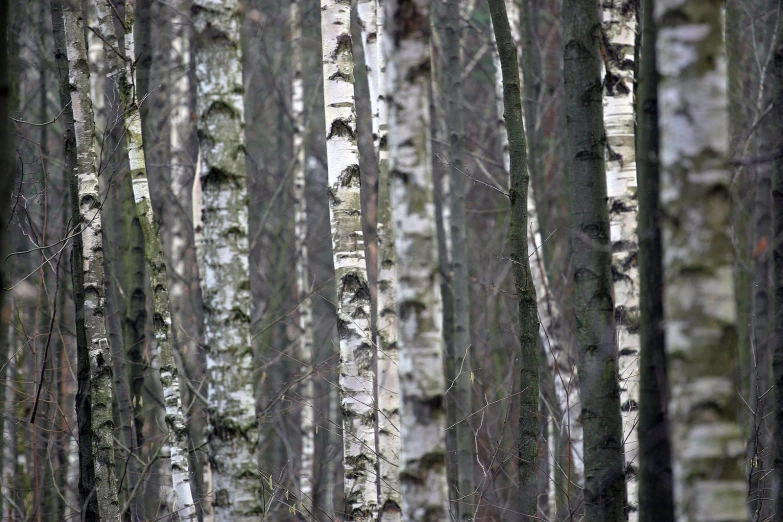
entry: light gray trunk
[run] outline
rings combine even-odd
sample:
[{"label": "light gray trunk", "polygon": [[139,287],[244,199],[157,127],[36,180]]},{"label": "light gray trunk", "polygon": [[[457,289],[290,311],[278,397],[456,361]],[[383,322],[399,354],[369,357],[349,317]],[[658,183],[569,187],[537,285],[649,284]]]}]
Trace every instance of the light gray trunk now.
[{"label": "light gray trunk", "polygon": [[676,513],[679,520],[746,521],[745,441],[738,421],[742,410],[732,373],[737,361],[736,345],[737,311],[733,293],[732,248],[730,229],[730,196],[731,176],[725,164],[729,148],[726,60],[723,48],[722,4],[706,0],[660,0],[655,7],[658,35],[659,110],[662,232],[664,249],[664,303],[673,452]]},{"label": "light gray trunk", "polygon": [[448,494],[445,460],[445,381],[443,371],[442,307],[438,271],[438,252],[430,142],[429,100],[430,78],[430,36],[429,2],[425,0],[406,2],[386,0],[386,28],[384,45],[390,59],[387,65],[386,91],[389,96],[389,121],[391,201],[394,225],[398,281],[397,305],[401,410],[401,460],[400,475],[403,504],[403,519],[412,522],[449,521]]},{"label": "light gray trunk", "polygon": [[248,212],[241,34],[241,7],[238,0],[194,0],[192,7],[192,19],[196,37],[195,68],[198,85],[197,113],[200,154],[199,177],[202,199],[203,226],[200,249],[203,256],[203,268],[200,272],[205,318],[205,347],[207,351],[209,416],[210,420],[209,442],[212,468],[212,504],[215,522],[260,520],[263,512],[256,452],[259,438],[255,407],[253,354],[250,338],[251,307],[249,277]]}]

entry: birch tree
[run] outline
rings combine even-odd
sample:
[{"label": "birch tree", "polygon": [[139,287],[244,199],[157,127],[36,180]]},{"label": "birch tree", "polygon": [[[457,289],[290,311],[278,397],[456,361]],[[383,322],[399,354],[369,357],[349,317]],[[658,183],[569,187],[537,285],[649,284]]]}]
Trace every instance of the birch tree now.
[{"label": "birch tree", "polygon": [[158,231],[160,224],[152,207],[144,153],[135,66],[134,23],[133,9],[125,9],[124,31],[125,56],[120,54],[114,21],[115,10],[111,0],[96,0],[100,38],[103,42],[110,76],[117,82],[123,112],[126,144],[136,210],[144,236],[144,251],[153,290],[153,325],[155,330],[156,354],[160,364],[160,379],[163,389],[167,426],[169,430],[169,447],[172,472],[171,477],[176,504],[175,509],[180,520],[192,521],[196,519],[196,511],[190,485],[187,455],[187,436],[182,408],[177,369],[172,352],[171,317],[166,274],[166,264]]},{"label": "birch tree", "polygon": [[563,5],[564,40],[565,44],[564,69],[569,155],[572,248],[575,294],[576,339],[580,366],[580,384],[584,438],[585,484],[584,494],[585,518],[588,522],[622,522],[625,518],[625,491],[623,447],[615,335],[609,218],[606,203],[607,190],[604,160],[605,136],[603,126],[601,91],[598,5],[588,0],[566,0]]},{"label": "birch tree", "polygon": [[263,511],[257,467],[258,425],[255,411],[253,354],[250,339],[250,308],[247,182],[245,148],[240,4],[237,0],[195,0],[191,6],[195,37],[195,66],[198,95],[197,105],[203,226],[200,249],[202,253],[204,270],[200,271],[205,318],[205,346],[207,350],[210,460],[212,467],[212,505],[216,522],[260,520]]},{"label": "birch tree", "polygon": [[328,175],[328,193],[337,298],[338,330],[340,357],[339,380],[343,415],[344,477],[346,511],[350,520],[367,521],[374,519],[377,508],[377,477],[376,468],[373,352],[370,334],[371,321],[370,298],[365,257],[360,198],[360,177],[354,90],[354,66],[350,28],[350,5],[336,0],[321,0],[322,51]]},{"label": "birch tree", "polygon": [[[89,357],[85,325],[84,302],[84,273],[81,254],[83,247],[82,234],[75,234],[73,238],[73,252],[78,253],[72,256],[71,264],[75,320],[75,328],[77,363],[77,396],[75,401],[78,427],[78,448],[79,462],[78,485],[81,515],[86,522],[93,522],[99,519],[97,501],[92,492],[94,488],[94,473],[91,425],[91,410],[89,396]],[[78,161],[74,121],[74,110],[71,104],[70,77],[70,67],[67,51],[63,4],[63,0],[50,0],[50,6],[55,47],[55,59],[58,70],[58,90],[63,113],[65,167],[68,174],[68,189],[72,215],[77,223],[79,218],[79,204],[78,181],[76,174]]]},{"label": "birch tree", "polygon": [[637,194],[634,104],[634,72],[636,29],[636,4],[615,0],[602,3],[602,39],[604,47],[604,71],[603,88],[604,126],[606,134],[606,177],[612,250],[612,267],[617,327],[618,357],[624,448],[627,476],[628,515],[631,522],[637,520],[638,486],[635,469],[638,463],[638,439],[636,427],[639,396],[639,292],[637,222]]},{"label": "birch tree", "polygon": [[376,323],[377,335],[377,399],[378,457],[379,483],[378,522],[397,522],[401,520],[402,503],[399,476],[400,454],[400,402],[399,389],[397,331],[397,275],[390,193],[388,127],[388,112],[386,88],[386,66],[388,59],[384,39],[385,8],[382,0],[357,3],[357,13],[360,24],[367,66],[375,150],[378,163],[378,210],[376,231],[378,248]]},{"label": "birch tree", "polygon": [[639,60],[637,97],[638,205],[638,216],[640,297],[639,332],[640,340],[639,391],[638,517],[640,522],[672,522],[674,518],[674,501],[672,489],[672,473],[671,448],[666,400],[668,389],[664,330],[662,251],[659,196],[660,188],[658,115],[658,83],[655,44],[657,30],[653,16],[653,0],[642,0],[640,7],[640,21],[641,39]]},{"label": "birch tree", "polygon": [[292,84],[292,98],[294,167],[293,196],[295,213],[294,220],[297,289],[299,302],[299,315],[298,320],[299,332],[297,357],[300,365],[303,378],[300,395],[302,404],[300,424],[301,456],[299,463],[299,496],[303,513],[307,516],[313,515],[312,502],[314,493],[313,480],[315,473],[315,444],[314,421],[316,413],[314,405],[314,387],[313,380],[307,377],[313,367],[313,355],[312,306],[307,294],[310,290],[309,275],[309,259],[307,243],[306,164],[306,153],[305,140],[307,132],[305,116],[302,47],[302,19],[300,1],[293,0],[290,7],[290,15],[293,77]]},{"label": "birch tree", "polygon": [[[94,464],[95,492],[101,521],[121,521],[115,472],[112,406],[113,373],[111,357],[104,321],[105,293],[100,205],[101,199],[98,189],[98,175],[93,137],[94,126],[90,92],[90,82],[84,28],[81,8],[73,6],[69,1],[62,4],[65,49],[68,63],[70,101],[73,111],[77,163],[74,175],[77,179],[79,212],[83,248],[73,256],[80,255],[84,280],[84,320],[89,359],[89,397],[85,397],[84,389],[76,401],[89,400],[91,408],[91,432]],[[91,492],[83,492],[85,501]],[[76,409],[81,414],[86,413],[84,409]],[[79,418],[80,425],[86,420]]]},{"label": "birch tree", "polygon": [[742,412],[731,373],[736,363],[736,306],[733,294],[732,249],[730,230],[730,174],[725,163],[729,147],[728,130],[726,58],[723,50],[722,5],[707,0],[661,1],[655,3],[660,103],[659,108],[662,233],[664,248],[664,303],[674,471],[674,489],[677,519],[738,521],[747,519],[744,462],[745,446],[738,420]]},{"label": "birch tree", "polygon": [[445,383],[442,366],[442,312],[438,276],[438,254],[433,183],[429,137],[430,41],[429,4],[423,0],[406,1],[386,0],[384,45],[390,59],[387,65],[386,90],[389,106],[389,137],[390,145],[389,168],[398,280],[397,298],[401,421],[401,453],[400,476],[403,504],[403,520],[412,521],[448,521],[448,493],[445,463]]}]

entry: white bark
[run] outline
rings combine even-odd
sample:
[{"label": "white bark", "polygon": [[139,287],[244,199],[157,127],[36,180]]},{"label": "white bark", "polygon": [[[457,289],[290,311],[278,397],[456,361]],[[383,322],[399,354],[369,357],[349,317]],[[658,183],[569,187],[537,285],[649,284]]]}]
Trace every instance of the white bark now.
[{"label": "white bark", "polygon": [[367,521],[374,519],[377,509],[377,483],[375,441],[374,375],[371,335],[370,294],[367,278],[360,198],[360,178],[353,79],[354,65],[350,32],[350,4],[335,0],[321,0],[321,16],[325,114],[328,167],[328,186],[332,241],[338,301],[338,331],[340,347],[340,362],[339,379],[343,417],[343,435],[345,470],[344,488],[347,515],[350,520]]},{"label": "white bark", "polygon": [[200,271],[205,317],[204,343],[207,350],[208,391],[210,431],[209,435],[212,469],[214,518],[217,522],[261,520],[263,513],[257,458],[259,431],[255,413],[253,353],[250,338],[250,319],[251,307],[249,277],[248,202],[245,148],[240,4],[238,0],[194,0],[192,7],[192,19],[196,38],[195,67],[198,90],[197,108],[200,152],[200,183],[203,201],[203,228],[200,245],[204,271]]},{"label": "white bark", "polygon": [[654,7],[659,30],[657,43],[659,82],[659,107],[662,227],[664,251],[664,302],[672,437],[674,489],[677,519],[683,521],[746,521],[745,441],[738,420],[743,413],[731,371],[736,367],[736,302],[733,295],[732,250],[730,227],[731,174],[725,165],[729,149],[727,80],[722,31],[722,4],[709,0],[659,0]]},{"label": "white bark", "polygon": [[98,188],[98,176],[94,143],[94,126],[92,106],[90,95],[90,79],[83,21],[80,7],[76,7],[69,2],[63,2],[63,12],[71,98],[71,105],[73,110],[77,153],[77,177],[83,245],[82,252],[73,255],[82,255],[85,291],[84,313],[90,365],[93,443],[96,493],[101,519],[105,521],[120,521],[120,514],[115,473],[112,406],[113,374],[110,349],[104,323],[105,311],[104,303],[105,293],[101,217],[100,208],[102,200]]},{"label": "white bark", "polygon": [[309,259],[307,243],[306,168],[306,149],[305,145],[306,129],[304,97],[302,46],[302,21],[300,0],[292,0],[290,14],[293,75],[292,90],[292,113],[294,121],[293,145],[294,155],[294,178],[293,187],[296,264],[296,279],[299,302],[299,315],[298,320],[299,330],[297,358],[304,378],[300,386],[301,419],[300,424],[301,453],[298,472],[300,509],[305,517],[314,516],[312,503],[314,491],[313,477],[315,476],[315,442],[314,421],[316,413],[314,405],[314,380],[308,376],[313,367],[313,355],[312,305],[309,295],[310,290],[309,275]]},{"label": "white bark", "polygon": [[603,115],[607,138],[606,177],[612,248],[612,262],[619,355],[618,359],[624,442],[627,475],[626,480],[630,522],[638,520],[638,484],[635,470],[638,466],[638,437],[636,428],[639,396],[639,362],[640,340],[638,332],[639,302],[639,279],[637,259],[638,241],[636,232],[637,215],[634,101],[634,67],[636,31],[636,4],[617,0],[602,3],[602,27],[606,43],[604,67]]},{"label": "white bark", "polygon": [[159,362],[160,376],[166,412],[166,423],[169,430],[169,442],[171,465],[171,478],[178,517],[184,521],[196,520],[196,510],[190,486],[187,455],[187,436],[183,414],[176,366],[172,351],[171,317],[166,274],[166,265],[158,232],[159,224],[152,207],[147,176],[135,75],[135,49],[133,33],[134,20],[132,9],[126,9],[124,42],[125,46],[125,57],[118,55],[119,44],[114,25],[114,7],[111,0],[96,0],[100,34],[108,64],[110,76],[114,78],[118,85],[124,118],[126,143],[137,215],[144,235],[145,255],[149,270],[153,292],[153,322],[156,344],[155,351]]},{"label": "white bark", "polygon": [[377,83],[377,107],[373,108],[373,114],[378,113],[378,164],[379,168],[378,191],[378,214],[376,231],[378,244],[378,264],[377,315],[376,320],[378,351],[377,359],[378,373],[377,381],[378,411],[378,448],[380,492],[378,522],[402,522],[402,499],[399,473],[400,465],[400,387],[398,367],[397,274],[389,179],[388,109],[386,90],[386,73],[388,56],[383,35],[386,17],[383,0],[377,0],[376,11],[376,35],[378,44],[377,61],[372,73]]},{"label": "white bark", "polygon": [[431,157],[429,138],[430,40],[429,2],[425,0],[406,2],[386,0],[386,28],[384,44],[389,57],[386,82],[389,105],[390,175],[398,274],[399,362],[401,405],[401,480],[403,503],[403,520],[412,521],[448,521],[448,494],[445,463],[445,381],[443,371],[442,307],[438,274],[438,253]]}]

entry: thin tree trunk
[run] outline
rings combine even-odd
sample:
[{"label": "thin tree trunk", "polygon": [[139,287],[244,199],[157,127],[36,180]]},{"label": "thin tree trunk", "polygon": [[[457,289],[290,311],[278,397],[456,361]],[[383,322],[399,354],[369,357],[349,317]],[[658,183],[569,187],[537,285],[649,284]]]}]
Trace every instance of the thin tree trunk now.
[{"label": "thin tree trunk", "polygon": [[359,159],[353,81],[353,60],[350,31],[350,5],[332,0],[321,0],[324,93],[328,170],[328,192],[337,296],[338,332],[340,347],[340,373],[339,378],[343,416],[343,436],[345,471],[344,480],[346,512],[351,520],[368,521],[374,518],[377,507],[377,477],[376,470],[373,353],[370,334],[371,322],[370,299],[361,220]]},{"label": "thin tree trunk", "polygon": [[448,222],[444,221],[444,227],[449,227],[451,241],[449,250],[453,313],[450,359],[454,374],[453,392],[457,424],[453,428],[455,435],[457,490],[458,501],[456,507],[457,520],[463,521],[473,519],[475,515],[476,505],[474,478],[474,462],[475,444],[473,438],[472,423],[469,418],[472,413],[472,369],[470,353],[470,318],[469,277],[466,248],[465,197],[465,182],[463,154],[465,136],[463,119],[461,14],[459,0],[447,0],[437,3],[443,11],[439,17],[442,23],[443,45],[441,52],[443,99],[445,103],[445,120],[449,166],[442,176],[449,177],[449,194],[442,201],[443,208],[449,207]]},{"label": "thin tree trunk", "polygon": [[736,305],[733,294],[732,251],[730,228],[730,174],[725,164],[729,146],[728,128],[726,60],[723,49],[722,5],[708,0],[659,0],[654,11],[659,30],[657,39],[660,106],[661,213],[664,244],[664,303],[673,451],[677,519],[738,521],[747,519],[745,471],[744,466],[745,444],[738,421],[742,413],[732,373],[736,364]]},{"label": "thin tree trunk", "polygon": [[619,522],[625,520],[625,482],[622,425],[620,406],[612,285],[610,228],[606,203],[607,191],[604,164],[604,135],[601,100],[600,54],[598,5],[589,0],[565,0],[563,6],[565,50],[564,65],[566,108],[570,154],[570,195],[572,226],[573,267],[575,278],[575,310],[579,359],[582,414],[584,436],[585,487],[584,492],[586,522]]},{"label": "thin tree trunk", "polygon": [[637,194],[634,103],[633,99],[637,16],[635,3],[618,0],[602,3],[602,34],[604,126],[606,134],[606,179],[609,210],[613,281],[617,327],[618,357],[625,462],[628,520],[634,522],[638,519],[638,485],[636,475],[638,448],[637,421],[639,393],[639,291],[637,221]]},{"label": "thin tree trunk", "polygon": [[117,81],[123,110],[126,140],[136,212],[144,235],[144,251],[153,290],[153,320],[156,344],[155,351],[160,364],[160,378],[163,389],[167,426],[169,430],[169,442],[173,484],[177,515],[182,520],[192,521],[196,519],[196,512],[190,485],[187,455],[187,436],[182,409],[177,370],[172,351],[171,318],[166,275],[166,265],[158,232],[159,224],[151,205],[141,127],[141,121],[136,86],[134,38],[133,34],[134,20],[133,9],[125,9],[125,57],[119,55],[119,43],[114,26],[114,7],[110,0],[96,0],[99,17],[100,30],[110,74]]},{"label": "thin tree trunk", "polygon": [[536,299],[536,291],[532,279],[528,248],[528,194],[529,176],[527,168],[527,154],[521,95],[522,89],[516,44],[513,37],[504,0],[488,0],[502,70],[504,117],[508,136],[510,164],[510,188],[509,193],[511,212],[509,236],[510,254],[518,304],[520,353],[519,357],[521,390],[520,403],[519,433],[517,437],[520,498],[516,508],[524,515],[535,516],[537,512],[538,435],[540,428],[540,421],[537,414],[539,395],[538,371],[539,365],[539,323]]},{"label": "thin tree trunk", "polygon": [[[15,170],[14,149],[14,140],[11,122],[9,118],[12,101],[12,78],[13,72],[10,67],[9,48],[5,44],[0,54],[0,106],[0,163],[6,173],[0,181],[0,216],[7,216],[12,186],[16,176],[12,174]],[[0,41],[7,42],[10,25],[10,1],[3,1],[0,6]],[[5,289],[8,285],[5,265],[0,270],[0,310],[2,308]],[[4,227],[0,233],[0,253],[5,259],[7,231]],[[2,516],[2,506],[0,502],[0,516]],[[0,467],[0,478],[3,471]]]},{"label": "thin tree trunk", "polygon": [[672,487],[672,470],[669,422],[667,412],[668,388],[664,332],[662,244],[661,238],[658,112],[658,77],[656,69],[656,38],[657,30],[653,16],[654,0],[642,0],[640,11],[641,36],[637,98],[638,216],[640,299],[639,425],[638,500],[639,522],[674,522],[674,501]]},{"label": "thin tree trunk", "polygon": [[[84,314],[87,345],[89,350],[89,371],[91,415],[91,429],[95,475],[95,490],[101,521],[119,521],[120,517],[115,474],[112,405],[113,375],[111,356],[104,321],[104,275],[100,209],[101,199],[98,189],[97,168],[93,138],[94,128],[90,91],[89,74],[81,9],[66,2],[62,4],[69,75],[69,87],[74,118],[77,161],[75,175],[78,181],[78,201],[82,230],[82,249],[73,256],[81,255],[85,289]],[[86,399],[82,390],[81,401]],[[83,446],[86,441],[81,438],[80,442]],[[85,492],[85,499],[91,493]]]},{"label": "thin tree trunk", "polygon": [[445,461],[445,380],[443,376],[442,339],[442,312],[438,276],[438,256],[430,143],[429,100],[431,60],[429,6],[427,0],[400,1],[386,0],[384,45],[389,57],[386,87],[389,106],[389,135],[390,147],[389,172],[398,274],[399,362],[401,406],[401,454],[400,477],[403,502],[403,519],[412,522],[449,521],[448,494]]},{"label": "thin tree trunk", "polygon": [[[772,338],[772,381],[775,397],[775,405],[773,419],[774,448],[773,467],[777,472],[773,475],[772,498],[774,513],[773,522],[783,522],[783,241],[779,241],[783,236],[783,157],[778,157],[774,162],[772,175],[773,217],[773,267],[774,311],[773,322],[774,334]],[[778,151],[783,144],[783,71],[783,30],[778,29],[777,39],[774,43],[774,60],[773,99],[776,107],[773,127],[777,141]]]},{"label": "thin tree trunk", "polygon": [[402,522],[402,497],[399,472],[400,462],[400,393],[398,344],[397,287],[397,270],[391,202],[389,168],[389,117],[386,76],[388,56],[384,34],[386,14],[384,0],[376,0],[376,36],[378,40],[377,62],[373,71],[377,84],[377,109],[372,112],[378,112],[378,211],[376,232],[378,244],[378,265],[377,316],[376,320],[378,351],[377,361],[378,417],[378,449],[380,492],[378,522]]},{"label": "thin tree trunk", "polygon": [[301,417],[300,422],[301,455],[298,469],[300,507],[305,517],[316,516],[313,510],[315,466],[315,438],[314,425],[316,412],[314,403],[315,395],[313,378],[308,375],[314,367],[313,350],[312,304],[309,298],[310,287],[309,278],[309,256],[307,242],[306,166],[307,151],[305,145],[305,140],[307,133],[305,116],[302,44],[302,18],[300,0],[292,0],[290,14],[293,77],[292,90],[292,113],[294,121],[294,134],[293,138],[294,160],[293,200],[295,211],[294,217],[297,290],[299,305],[298,325],[300,330],[298,338],[297,357],[303,379],[300,388]]},{"label": "thin tree trunk", "polygon": [[[99,519],[97,499],[94,494],[95,480],[92,442],[89,357],[85,324],[85,295],[83,262],[81,254],[83,247],[82,234],[74,234],[71,261],[71,269],[73,281],[73,292],[75,311],[77,371],[77,384],[78,388],[75,403],[77,412],[79,465],[78,483],[81,517],[87,522],[94,522]],[[76,173],[77,165],[77,151],[74,121],[74,109],[71,104],[70,77],[63,0],[50,0],[55,51],[55,59],[58,67],[59,87],[63,126],[65,130],[64,145],[65,165],[69,180],[68,185],[74,226],[78,226],[80,222],[78,185]],[[71,24],[81,10],[74,12],[68,5]],[[71,33],[70,39],[78,38],[77,34]]]},{"label": "thin tree trunk", "polygon": [[203,200],[203,271],[200,271],[205,317],[205,345],[208,353],[210,418],[210,439],[214,517],[217,522],[260,520],[263,512],[262,500],[258,493],[260,478],[257,472],[258,423],[255,410],[253,353],[250,338],[250,312],[247,175],[246,170],[240,6],[238,0],[226,0],[220,3],[204,0],[195,0],[191,9],[196,35],[195,67],[199,93],[197,106],[200,155],[200,183]]}]

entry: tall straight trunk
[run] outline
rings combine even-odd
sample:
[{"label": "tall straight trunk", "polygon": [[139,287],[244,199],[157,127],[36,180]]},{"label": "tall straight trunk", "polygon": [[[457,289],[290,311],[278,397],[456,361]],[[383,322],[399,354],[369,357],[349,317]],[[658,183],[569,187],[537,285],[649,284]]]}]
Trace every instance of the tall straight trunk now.
[{"label": "tall straight trunk", "polygon": [[638,434],[639,438],[638,479],[638,516],[640,522],[674,522],[671,449],[667,409],[668,389],[664,331],[662,244],[661,235],[658,111],[658,77],[656,69],[656,40],[657,30],[653,16],[654,0],[642,0],[640,8],[641,41],[639,54],[638,85],[636,95],[638,121],[636,133],[638,157],[638,229],[639,247],[638,254],[640,307],[639,330],[640,337]]},{"label": "tall straight trunk", "polygon": [[[775,522],[783,522],[783,241],[777,240],[783,236],[783,157],[778,157],[774,162],[772,175],[773,215],[773,279],[774,299],[773,312],[772,363],[772,382],[775,400],[773,419],[774,446],[773,451],[773,466],[776,471],[773,476],[772,499],[775,514],[773,518]],[[779,151],[783,145],[781,138],[783,134],[783,32],[779,29],[774,44],[774,65],[773,98],[776,109],[772,129],[777,137],[776,145]]]},{"label": "tall straight trunk", "polygon": [[569,150],[570,194],[575,302],[584,442],[585,482],[584,499],[586,521],[591,522],[617,522],[625,520],[625,483],[622,424],[620,406],[612,285],[610,227],[606,202],[607,192],[604,158],[605,140],[602,111],[598,6],[590,0],[565,0],[563,6],[565,51],[564,58],[564,72]]},{"label": "tall straight trunk", "polygon": [[[0,216],[7,216],[12,186],[15,180],[14,151],[14,140],[11,122],[9,118],[12,101],[12,77],[13,73],[10,68],[9,49],[5,44],[3,49],[0,53],[0,102],[0,163],[6,173],[0,181]],[[0,4],[0,38],[4,42],[8,41],[8,30],[10,26],[10,1],[5,1]],[[2,309],[5,289],[8,285],[5,265],[0,270],[0,309]],[[4,227],[0,234],[0,256],[6,252],[5,242],[7,237],[7,231]],[[0,469],[0,478],[2,475],[2,469]],[[3,513],[0,505],[0,515]]]},{"label": "tall straight trunk", "polygon": [[377,508],[377,476],[376,472],[373,352],[371,334],[370,294],[367,277],[360,199],[360,173],[354,93],[353,60],[350,26],[350,5],[334,0],[321,0],[324,93],[328,171],[328,192],[337,297],[340,362],[339,378],[343,421],[345,511],[350,520],[371,521]]},{"label": "tall straight trunk", "polygon": [[399,349],[401,454],[400,473],[404,521],[449,521],[445,450],[445,384],[442,353],[442,312],[438,276],[438,252],[430,143],[429,98],[431,63],[429,5],[427,0],[386,0],[384,42],[385,51],[389,57],[386,81],[389,109],[389,136],[390,145],[389,168],[391,203],[394,226],[398,281],[397,306],[399,322],[398,339]]},{"label": "tall straight trunk", "polygon": [[205,345],[207,350],[209,378],[208,394],[210,422],[209,440],[211,453],[214,515],[216,522],[260,520],[263,511],[257,467],[258,425],[255,408],[253,354],[250,339],[250,315],[251,311],[249,278],[248,204],[244,124],[243,79],[241,43],[241,14],[238,0],[211,1],[195,0],[191,6],[196,38],[195,66],[198,89],[197,104],[203,227],[202,246],[204,270],[200,272],[205,316]]},{"label": "tall straight trunk", "polygon": [[144,252],[153,291],[153,321],[156,343],[155,352],[160,364],[160,378],[163,389],[172,471],[171,479],[173,485],[177,514],[181,520],[196,520],[196,511],[190,486],[187,453],[187,436],[182,409],[177,370],[172,351],[171,317],[166,276],[166,265],[158,232],[160,225],[152,208],[147,175],[135,74],[134,16],[132,7],[125,10],[124,29],[125,56],[119,55],[119,40],[116,35],[114,21],[114,6],[110,0],[96,0],[100,33],[111,77],[117,82],[123,111],[126,142],[136,212],[144,237]]},{"label": "tall straight trunk", "polygon": [[448,198],[442,199],[442,207],[449,207],[449,221],[443,225],[450,228],[451,294],[453,310],[452,341],[450,357],[454,375],[453,391],[456,417],[454,429],[456,458],[457,492],[456,516],[459,521],[474,519],[476,507],[474,476],[474,458],[475,446],[470,416],[473,412],[471,379],[469,274],[467,263],[466,242],[465,180],[463,159],[465,135],[463,119],[461,14],[459,0],[445,0],[437,3],[442,11],[439,17],[442,25],[443,43],[441,52],[443,99],[445,106],[445,123],[448,146],[449,168],[442,174],[450,180]]},{"label": "tall straight trunk", "polygon": [[[91,431],[94,463],[95,491],[101,521],[120,521],[120,516],[115,473],[112,406],[113,374],[111,354],[105,329],[103,251],[101,233],[100,195],[98,189],[98,176],[93,138],[94,128],[86,47],[81,9],[66,1],[62,6],[65,36],[64,41],[68,63],[70,100],[73,109],[77,162],[74,174],[78,184],[77,199],[82,230],[82,252],[74,252],[74,257],[81,255],[84,280],[84,318],[89,361],[89,397],[85,397],[85,390],[81,387],[78,401],[89,400],[91,407]],[[85,499],[93,492],[82,492]],[[85,414],[84,408],[78,408],[78,413]],[[80,438],[80,446],[87,442]],[[80,424],[86,420],[79,419]]]},{"label": "tall straight trunk", "polygon": [[657,40],[660,105],[660,137],[661,207],[664,254],[664,304],[673,453],[676,512],[678,519],[739,521],[747,519],[744,462],[745,446],[738,420],[742,414],[732,375],[736,365],[736,306],[733,295],[732,248],[730,229],[730,174],[725,165],[729,144],[728,129],[726,61],[722,44],[722,5],[706,0],[658,1],[654,15],[659,29]]},{"label": "tall straight trunk", "polygon": [[510,255],[518,304],[519,338],[520,345],[519,366],[521,384],[519,430],[517,438],[519,475],[519,502],[516,509],[526,516],[537,516],[537,503],[538,437],[540,426],[538,415],[539,383],[539,322],[537,310],[536,293],[531,272],[528,247],[528,196],[529,174],[527,168],[527,149],[522,104],[522,89],[516,43],[513,37],[504,0],[488,0],[502,72],[504,117],[508,136],[510,164],[510,178],[509,195],[511,210],[509,233]]},{"label": "tall straight trunk", "polygon": [[634,84],[636,29],[637,22],[636,3],[618,0],[602,3],[602,34],[604,127],[606,134],[606,178],[612,251],[612,267],[617,329],[618,356],[624,451],[626,467],[626,486],[629,522],[635,522],[638,517],[638,485],[636,475],[638,448],[638,437],[636,428],[639,394],[639,361],[640,341],[638,332],[639,292],[637,221],[637,193],[634,104]]},{"label": "tall straight trunk", "polygon": [[[199,385],[205,378],[205,358],[200,346],[202,321],[197,309],[201,304],[195,296],[199,279],[193,248],[194,233],[191,194],[197,160],[194,145],[196,125],[192,117],[196,102],[191,92],[192,80],[192,25],[188,23],[187,8],[190,4],[189,0],[180,0],[178,11],[172,15],[171,26],[176,29],[170,51],[170,61],[172,65],[171,100],[173,106],[169,128],[171,162],[171,192],[176,204],[176,210],[169,213],[171,270],[169,281],[169,292],[172,308],[172,328],[175,344],[181,355],[184,372],[183,381]],[[211,489],[207,484],[211,475],[205,436],[208,404],[203,401],[204,394],[189,393],[186,385],[182,395],[188,412],[187,430],[190,443],[189,466],[191,477],[191,492],[196,499],[203,499]],[[145,10],[139,11],[139,28],[149,33],[150,27],[143,27],[150,24],[149,4],[145,2]],[[141,67],[137,74],[137,91],[143,92]],[[197,515],[202,516],[207,506],[202,502],[197,502]],[[139,47],[146,43],[139,37]],[[139,54],[144,54],[144,48],[139,48]]]},{"label": "tall straight trunk", "polygon": [[[77,363],[77,392],[75,400],[77,419],[79,467],[78,484],[81,517],[87,522],[94,522],[99,520],[97,498],[93,493],[95,480],[92,442],[91,413],[91,403],[89,393],[89,359],[85,321],[84,269],[81,253],[83,246],[82,234],[75,234],[73,238],[71,265],[75,319],[76,355]],[[58,90],[62,111],[61,119],[65,133],[64,143],[65,168],[67,173],[70,209],[74,226],[78,226],[80,221],[78,184],[76,175],[77,163],[77,152],[74,119],[74,109],[71,105],[71,96],[64,16],[63,0],[50,0],[56,64],[58,69]]]},{"label": "tall straight trunk", "polygon": [[377,311],[376,323],[377,335],[377,351],[378,449],[380,492],[378,522],[402,522],[402,501],[399,471],[400,461],[400,384],[399,377],[397,295],[397,270],[391,202],[389,168],[389,115],[386,76],[388,56],[384,34],[386,14],[384,0],[376,0],[376,37],[378,41],[377,61],[372,73],[377,84],[376,100],[377,108],[372,111],[378,113],[378,210],[376,231],[378,244]]},{"label": "tall straight trunk", "polygon": [[315,436],[314,425],[316,412],[314,402],[314,381],[308,376],[313,367],[313,341],[312,304],[309,298],[310,287],[309,278],[309,257],[307,243],[306,164],[307,152],[305,142],[307,133],[305,114],[302,45],[302,12],[301,0],[292,0],[290,9],[291,39],[293,76],[292,93],[292,113],[294,121],[294,134],[293,138],[294,162],[293,200],[295,212],[294,219],[297,289],[299,309],[298,325],[300,330],[298,338],[297,357],[303,379],[300,389],[300,401],[301,407],[300,429],[301,449],[298,474],[299,480],[299,498],[304,516],[315,516],[313,509],[315,467]]}]

